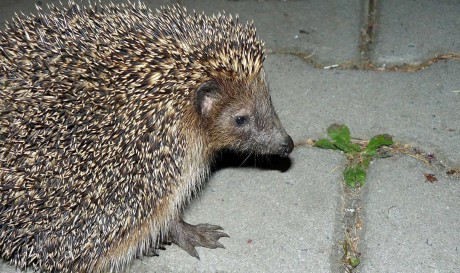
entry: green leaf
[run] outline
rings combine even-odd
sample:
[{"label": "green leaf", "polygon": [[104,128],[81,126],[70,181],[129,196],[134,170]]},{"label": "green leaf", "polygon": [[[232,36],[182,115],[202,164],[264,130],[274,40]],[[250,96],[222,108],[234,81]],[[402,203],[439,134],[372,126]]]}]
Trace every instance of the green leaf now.
[{"label": "green leaf", "polygon": [[335,146],[339,149],[346,153],[358,152],[362,151],[359,145],[353,144],[351,142],[350,131],[348,127],[344,125],[336,124],[332,124],[332,125],[328,127],[327,131],[329,136],[331,137]]},{"label": "green leaf", "polygon": [[360,259],[357,257],[350,257],[349,259],[349,263],[353,268],[357,267],[360,263]]},{"label": "green leaf", "polygon": [[353,188],[360,187],[364,185],[364,183],[366,176],[366,171],[363,165],[359,164],[351,167],[347,167],[344,172],[344,178],[346,182],[347,185]]},{"label": "green leaf", "polygon": [[327,139],[321,139],[315,142],[314,146],[325,149],[333,149],[337,150],[338,149],[332,142]]},{"label": "green leaf", "polygon": [[336,147],[346,153],[348,153],[352,152],[352,149],[351,149],[349,144],[351,143],[348,143],[341,139],[337,139],[334,143]]},{"label": "green leaf", "polygon": [[338,124],[333,124],[329,126],[327,130],[329,136],[336,142],[346,143],[350,143],[350,131],[348,127],[344,125]]},{"label": "green leaf", "polygon": [[379,134],[381,135],[377,135],[371,138],[365,150],[368,154],[372,153],[376,153],[376,150],[380,147],[384,145],[392,145],[393,143],[392,137],[390,135],[386,134]]},{"label": "green leaf", "polygon": [[352,142],[345,142],[344,140],[340,139],[338,139],[334,144],[341,150],[345,152],[346,153],[360,152],[361,151],[361,147],[359,145],[351,143]]},{"label": "green leaf", "polygon": [[362,149],[360,148],[362,147],[356,144],[351,144],[349,145],[352,150],[356,152],[361,152]]}]

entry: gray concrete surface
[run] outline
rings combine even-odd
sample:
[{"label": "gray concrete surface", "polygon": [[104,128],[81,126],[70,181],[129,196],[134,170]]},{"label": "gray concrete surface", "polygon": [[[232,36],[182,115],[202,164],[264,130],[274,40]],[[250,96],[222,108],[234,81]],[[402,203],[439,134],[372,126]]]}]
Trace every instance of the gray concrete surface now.
[{"label": "gray concrete surface", "polygon": [[412,1],[386,0],[384,1],[377,1],[378,17],[375,51],[373,57],[374,62],[380,65],[398,65],[406,63],[420,63],[429,58],[433,58],[437,54],[460,51],[460,45],[459,41],[460,33],[460,22],[459,18],[460,10],[460,6],[458,1],[434,1],[428,0]]},{"label": "gray concrete surface", "polygon": [[434,183],[426,182],[423,174],[428,171],[425,167],[414,160],[398,157],[374,163],[369,173],[369,182],[367,186],[366,206],[367,226],[364,237],[364,249],[365,256],[360,272],[425,272],[429,273],[446,272],[460,272],[459,250],[460,244],[459,228],[460,224],[459,211],[459,204],[460,192],[459,181],[438,177],[438,181]]},{"label": "gray concrete surface", "polygon": [[217,13],[224,10],[229,13],[238,14],[243,22],[248,21],[253,21],[258,31],[259,36],[263,38],[268,49],[275,52],[303,53],[309,55],[314,61],[326,66],[341,62],[356,61],[358,57],[357,47],[359,42],[356,38],[359,34],[360,23],[361,1],[356,0],[346,1],[321,0],[303,1],[243,1],[209,0],[203,1],[183,0],[179,2],[190,9],[200,12],[204,11],[209,14]]},{"label": "gray concrete surface", "polygon": [[[343,123],[349,126],[354,137],[367,138],[380,133],[389,133],[398,141],[419,147],[452,167],[460,167],[460,63],[456,61],[442,61],[416,73],[333,70],[317,70],[293,54],[280,52],[314,54],[316,63],[330,64],[356,61],[359,55],[360,26],[364,25],[363,1],[184,1],[179,1],[189,8],[212,13],[221,10],[239,14],[243,20],[253,19],[261,37],[273,53],[267,57],[266,68],[274,104],[285,127],[295,140],[324,137],[330,123]],[[342,257],[344,193],[340,173],[346,161],[340,153],[299,146],[292,154],[289,161],[275,161],[268,165],[261,159],[250,159],[243,163],[244,157],[229,165],[223,161],[203,189],[202,193],[188,206],[184,217],[191,223],[207,222],[222,225],[231,237],[220,239],[227,248],[214,250],[198,248],[201,260],[196,260],[174,245],[160,252],[160,256],[135,261],[127,272],[346,272],[341,262]],[[363,233],[358,245],[362,263],[352,272],[460,272],[460,189],[460,180],[448,177],[409,156],[398,155],[376,161],[370,166],[367,182],[362,191]],[[419,64],[438,53],[459,52],[459,20],[454,16],[460,12],[460,1],[428,1],[416,2],[386,1],[378,4],[376,36],[372,60],[379,65]],[[2,1],[0,5],[0,22],[10,18],[15,10],[33,10],[33,1]],[[439,180],[431,184],[425,180],[424,173],[434,173]],[[14,272],[13,268],[3,263],[0,267],[0,272]],[[148,6],[155,7],[155,1],[147,1]]]},{"label": "gray concrete surface", "polygon": [[[340,184],[333,182],[341,178],[339,173],[329,171],[342,162],[340,156],[327,151],[308,149],[298,149],[294,153],[290,169],[286,171],[253,168],[254,161],[250,162],[243,168],[227,168],[219,170],[207,184],[202,193],[188,208],[185,219],[192,223],[210,222],[223,226],[230,237],[221,240],[226,248],[216,250],[199,248],[200,261],[186,254],[180,248],[173,246],[161,252],[159,257],[136,262],[130,272],[150,272],[149,268],[157,268],[152,272],[329,272],[331,265],[331,256],[336,249],[332,240],[337,202],[340,198]],[[314,173],[304,171],[316,166],[321,170]],[[326,157],[329,159],[319,162],[315,159]]]}]

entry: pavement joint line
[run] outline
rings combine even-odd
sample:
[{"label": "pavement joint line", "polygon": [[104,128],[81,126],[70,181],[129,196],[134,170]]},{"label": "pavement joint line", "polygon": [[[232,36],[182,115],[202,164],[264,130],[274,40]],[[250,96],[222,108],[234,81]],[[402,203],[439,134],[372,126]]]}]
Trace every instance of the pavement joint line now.
[{"label": "pavement joint line", "polygon": [[[365,225],[364,218],[365,209],[363,199],[367,192],[367,187],[362,187],[354,189],[347,186],[343,178],[341,182],[344,193],[342,197],[343,206],[340,211],[343,215],[344,238],[342,242],[343,249],[342,266],[343,264],[342,272],[353,273],[359,271],[359,266],[353,268],[351,258],[359,258],[366,255],[360,251],[360,243],[364,242],[363,234]],[[390,146],[383,146],[387,153],[393,156],[399,154],[411,157],[423,163],[431,169],[435,173],[423,173],[427,182],[435,183],[437,180],[436,175],[441,175],[448,178],[460,181],[460,167],[454,167],[455,165],[447,159],[442,156],[427,152],[422,148],[397,142]],[[359,144],[359,141],[351,141]]]},{"label": "pavement joint line", "polygon": [[302,60],[309,65],[317,69],[332,70],[330,69],[345,70],[377,71],[380,72],[417,72],[423,70],[436,63],[440,61],[460,61],[460,53],[452,52],[436,55],[430,59],[424,61],[419,64],[412,64],[404,63],[406,64],[388,66],[384,65],[380,66],[376,66],[372,63],[368,63],[365,65],[361,65],[357,62],[353,61],[346,61],[339,63],[331,65],[326,66],[315,60],[313,57],[315,54],[311,52],[307,52],[295,51],[279,49],[280,50],[267,50],[267,54],[280,55],[291,55],[296,57]]},{"label": "pavement joint line", "polygon": [[362,194],[363,188],[358,188],[354,189],[347,186],[343,178],[341,182],[342,184],[343,192],[342,197],[344,205],[341,213],[343,218],[342,220],[343,224],[342,239],[343,255],[341,260],[344,272],[351,273],[355,272],[354,268],[351,264],[351,258],[358,258],[362,255],[359,249],[360,241],[362,241],[364,222],[362,215],[363,211],[363,207]]},{"label": "pavement joint line", "polygon": [[460,61],[460,53],[452,52],[441,54],[437,54],[433,57],[424,61],[419,64],[410,64],[406,63],[401,65],[385,66],[387,65],[379,66],[375,66],[374,64],[370,63],[365,67],[362,68],[365,70],[381,71],[396,72],[396,71],[403,72],[415,72],[423,70],[436,63],[440,61]]},{"label": "pavement joint line", "polygon": [[[342,248],[343,255],[339,259],[335,248],[331,253],[331,272],[340,272],[353,273],[359,271],[359,266],[352,267],[351,259],[356,258],[360,259],[364,256],[359,247],[361,242],[365,241],[363,237],[364,229],[364,205],[363,198],[367,192],[367,186],[352,188],[346,185],[344,178],[341,181],[341,201],[337,215],[339,224],[336,223],[334,239],[334,247]],[[400,142],[396,142],[389,146],[381,146],[382,154],[388,154],[392,156],[401,155],[413,158],[423,163],[435,173],[425,173],[424,175],[427,182],[435,183],[437,180],[436,175],[440,175],[449,179],[460,181],[460,163],[455,164],[441,155],[430,153],[417,146],[406,144]],[[295,147],[304,146],[314,148],[314,139],[305,139],[295,143]],[[357,139],[352,139],[353,144],[363,145],[363,140]]]},{"label": "pavement joint line", "polygon": [[415,146],[398,142],[397,142],[389,147],[389,153],[394,154],[402,154],[413,158],[423,163],[435,172],[436,175],[441,175],[447,178],[456,180],[460,182],[460,162],[455,163],[441,155],[427,152],[422,148]]},{"label": "pavement joint line", "polygon": [[360,56],[360,60],[358,60],[358,67],[366,67],[371,63],[371,59],[373,47],[375,39],[375,29],[374,27],[377,22],[377,0],[363,0],[364,8],[364,12],[363,10],[365,21],[361,30],[360,37],[359,46]]},{"label": "pavement joint line", "polygon": [[378,0],[363,0],[363,10],[362,12],[364,21],[360,30],[358,51],[360,52],[358,60],[349,60],[330,65],[323,65],[315,56],[315,52],[305,52],[283,48],[277,48],[267,49],[267,54],[291,55],[299,58],[309,65],[315,68],[320,69],[361,70],[366,71],[400,72],[415,72],[426,69],[428,67],[440,61],[446,61],[451,60],[456,61],[460,61],[460,53],[455,52],[451,52],[435,54],[434,56],[416,64],[405,63],[396,65],[388,66],[384,64],[377,66],[372,61],[372,56],[377,32],[375,27],[378,23]]}]

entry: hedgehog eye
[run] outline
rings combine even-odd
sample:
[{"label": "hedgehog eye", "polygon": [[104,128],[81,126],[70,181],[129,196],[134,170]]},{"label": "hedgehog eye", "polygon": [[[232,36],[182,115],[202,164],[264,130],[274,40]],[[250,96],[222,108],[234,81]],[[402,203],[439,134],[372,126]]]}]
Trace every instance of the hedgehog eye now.
[{"label": "hedgehog eye", "polygon": [[238,116],[235,118],[235,122],[237,126],[242,126],[247,123],[248,119],[246,116]]}]

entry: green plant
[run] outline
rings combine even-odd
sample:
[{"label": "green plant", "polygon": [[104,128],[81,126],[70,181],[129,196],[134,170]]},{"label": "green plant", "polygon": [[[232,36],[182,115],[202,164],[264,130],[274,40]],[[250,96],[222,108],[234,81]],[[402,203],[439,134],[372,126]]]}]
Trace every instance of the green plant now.
[{"label": "green plant", "polygon": [[359,257],[360,255],[357,251],[357,245],[356,241],[352,240],[347,232],[345,239],[343,243],[343,250],[344,254],[342,260],[345,264],[347,264],[353,268],[356,268],[361,262]]},{"label": "green plant", "polygon": [[344,152],[348,160],[348,163],[343,173],[344,181],[345,179],[347,185],[354,188],[363,186],[366,178],[366,171],[371,161],[375,157],[387,157],[389,155],[380,151],[381,146],[392,145],[393,141],[391,136],[387,134],[382,134],[372,137],[368,142],[363,141],[359,144],[353,143],[350,135],[350,131],[347,126],[339,124],[333,124],[327,128],[327,132],[331,140],[327,139],[320,139],[316,141],[315,146],[320,148],[329,149],[340,150]]}]

